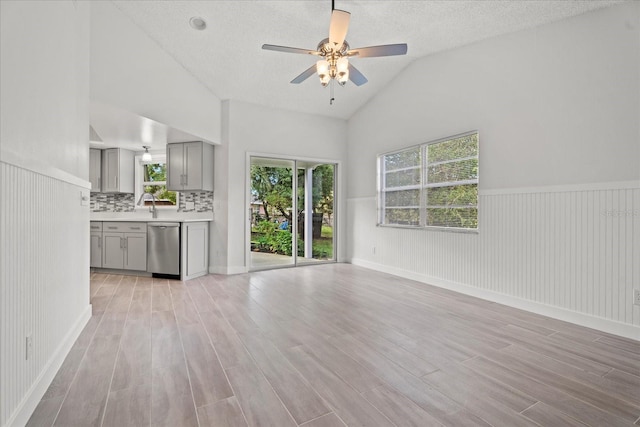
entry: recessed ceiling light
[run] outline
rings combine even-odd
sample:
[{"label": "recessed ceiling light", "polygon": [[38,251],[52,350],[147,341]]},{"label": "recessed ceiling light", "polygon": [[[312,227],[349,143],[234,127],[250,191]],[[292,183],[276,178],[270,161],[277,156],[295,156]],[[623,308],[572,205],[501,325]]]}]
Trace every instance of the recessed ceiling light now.
[{"label": "recessed ceiling light", "polygon": [[189,21],[190,26],[195,29],[198,30],[205,30],[207,25],[206,22],[203,18],[199,17],[192,17]]}]

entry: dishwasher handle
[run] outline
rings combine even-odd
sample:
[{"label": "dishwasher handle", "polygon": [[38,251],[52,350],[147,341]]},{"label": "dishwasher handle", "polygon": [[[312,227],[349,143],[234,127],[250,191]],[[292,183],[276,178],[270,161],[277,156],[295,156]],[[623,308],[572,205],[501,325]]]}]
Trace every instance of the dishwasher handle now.
[{"label": "dishwasher handle", "polygon": [[167,223],[155,222],[153,223],[148,223],[148,227],[156,227],[165,228],[178,227],[181,225],[178,223]]}]

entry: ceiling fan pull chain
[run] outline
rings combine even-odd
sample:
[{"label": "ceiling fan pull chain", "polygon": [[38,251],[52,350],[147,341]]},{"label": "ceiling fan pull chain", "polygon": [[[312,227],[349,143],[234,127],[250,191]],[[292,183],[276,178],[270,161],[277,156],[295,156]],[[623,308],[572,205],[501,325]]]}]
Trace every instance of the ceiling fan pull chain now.
[{"label": "ceiling fan pull chain", "polygon": [[333,105],[334,99],[335,101],[334,94],[334,82],[333,78],[330,82],[330,105]]}]

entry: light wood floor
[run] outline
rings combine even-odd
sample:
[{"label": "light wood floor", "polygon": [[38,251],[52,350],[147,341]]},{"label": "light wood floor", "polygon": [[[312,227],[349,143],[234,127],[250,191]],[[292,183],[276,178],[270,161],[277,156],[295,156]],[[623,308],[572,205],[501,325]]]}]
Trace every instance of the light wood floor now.
[{"label": "light wood floor", "polygon": [[229,276],[210,276],[186,282],[101,274],[92,274],[91,291],[94,315],[76,343],[28,425],[93,426],[297,426],[523,426],[640,426],[640,343],[418,283],[344,264],[330,264]]}]

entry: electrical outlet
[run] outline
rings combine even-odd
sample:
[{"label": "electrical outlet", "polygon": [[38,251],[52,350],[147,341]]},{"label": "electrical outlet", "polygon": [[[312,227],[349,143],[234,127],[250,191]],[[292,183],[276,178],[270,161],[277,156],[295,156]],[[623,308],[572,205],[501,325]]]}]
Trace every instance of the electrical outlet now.
[{"label": "electrical outlet", "polygon": [[32,335],[27,335],[25,341],[25,360],[29,360],[32,354],[33,348],[33,346]]},{"label": "electrical outlet", "polygon": [[633,294],[633,304],[636,305],[640,305],[640,289],[634,289]]}]

